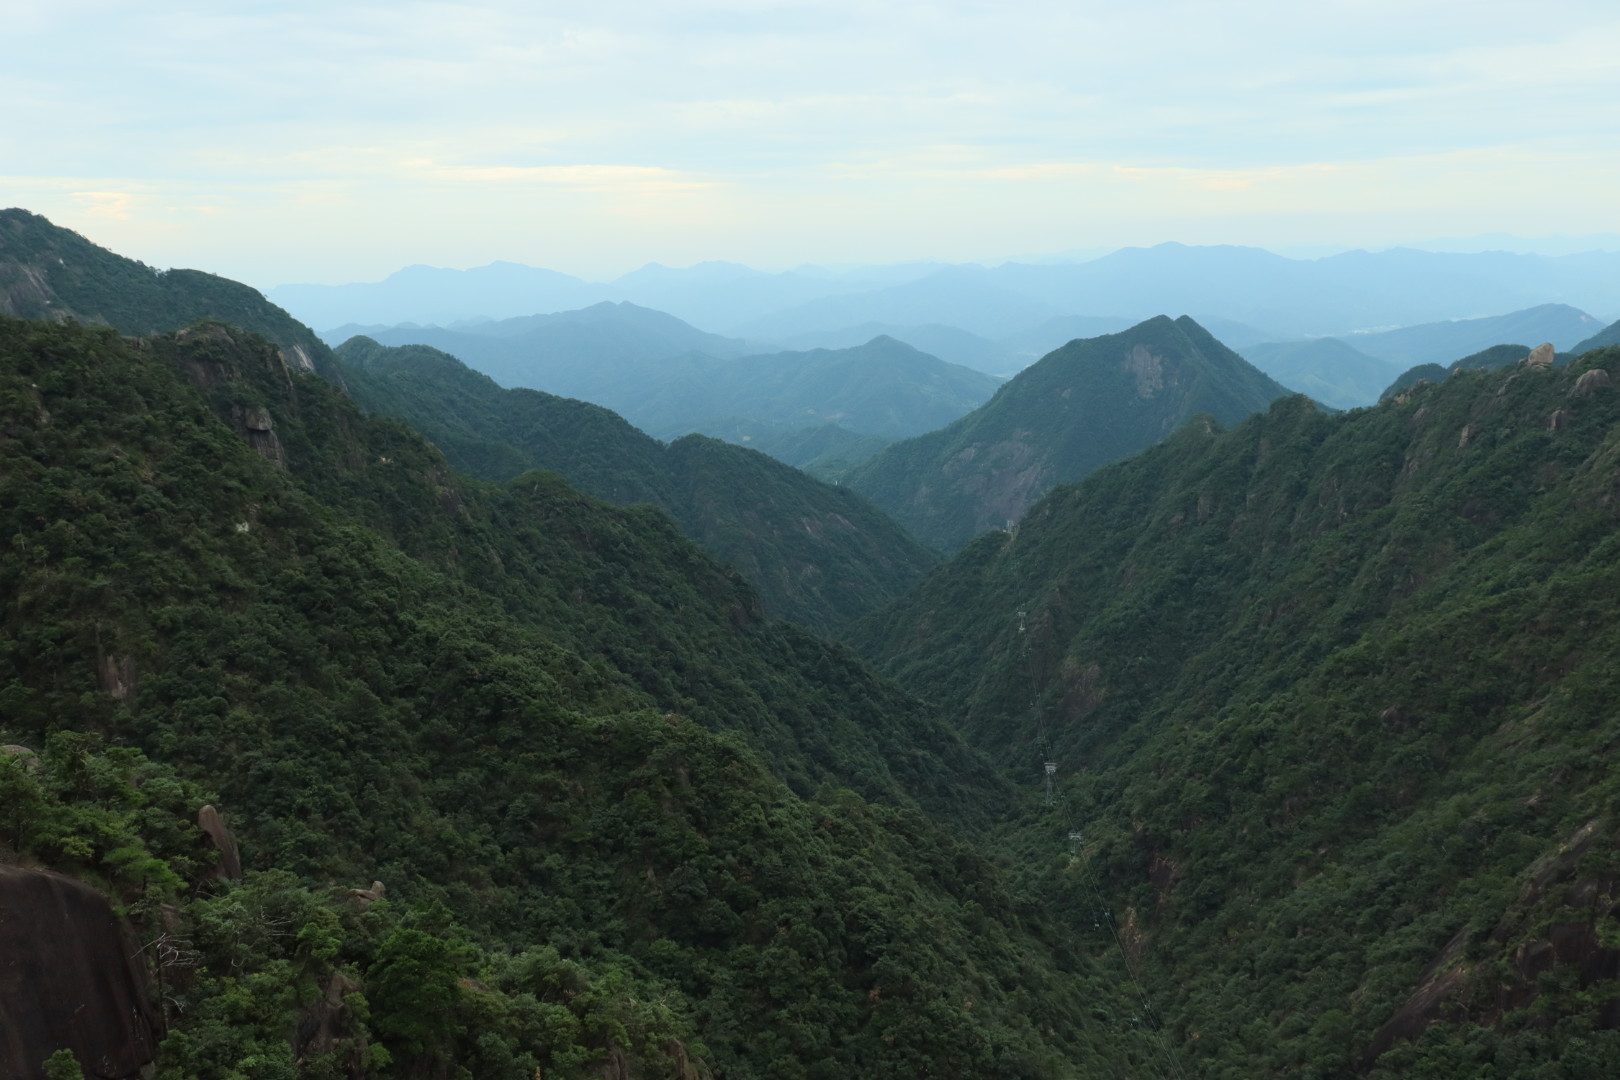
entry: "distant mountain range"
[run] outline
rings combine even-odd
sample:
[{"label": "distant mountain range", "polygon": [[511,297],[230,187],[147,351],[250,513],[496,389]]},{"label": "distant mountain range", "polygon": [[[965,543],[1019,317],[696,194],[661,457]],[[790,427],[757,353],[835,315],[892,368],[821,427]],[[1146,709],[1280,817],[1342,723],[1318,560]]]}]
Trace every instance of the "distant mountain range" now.
[{"label": "distant mountain range", "polygon": [[[521,386],[588,400],[614,408],[617,395],[625,386],[648,378],[656,364],[658,379],[668,378],[676,368],[701,370],[720,360],[756,351],[743,341],[701,331],[671,315],[629,303],[604,301],[582,309],[459,325],[455,328],[403,326],[365,329],[366,335],[385,345],[422,344],[446,351],[507,387]],[[345,328],[323,335],[335,345],[350,335]]]},{"label": "distant mountain range", "polygon": [[1001,384],[993,376],[939,360],[885,335],[849,348],[748,355],[751,342],[705,333],[672,316],[632,304],[603,302],[577,311],[460,325],[455,328],[398,326],[367,335],[383,345],[423,344],[445,351],[505,386],[537,389],[606,406],[660,439],[696,432],[727,433],[740,422],[763,424],[775,435],[834,423],[859,436],[877,436],[885,442],[934,430],[985,402]]},{"label": "distant mountain range", "polygon": [[1016,522],[1033,502],[1056,485],[1077,481],[1098,467],[1149,447],[1202,412],[1224,425],[1237,422],[1289,392],[1219,342],[1192,319],[1159,316],[1121,333],[1073,341],[1012,378],[988,403],[945,428],[891,446],[846,475],[849,483],[927,542],[951,551],[984,531]]},{"label": "distant mountain range", "polygon": [[1429,378],[1455,364],[1471,365],[1464,361],[1504,343],[1517,343],[1515,361],[1528,353],[1531,343],[1551,342],[1559,352],[1583,350],[1575,345],[1599,326],[1595,318],[1567,305],[1547,304],[1502,316],[1439,322],[1374,333],[1299,341],[1261,343],[1238,348],[1244,357],[1286,386],[1338,409],[1374,404],[1384,394],[1402,388],[1411,381],[1400,373],[1421,367],[1422,373],[1411,378]]},{"label": "distant mountain range", "polygon": [[[1171,245],[1127,249],[1082,263],[1048,264],[1007,263],[991,268],[920,263],[831,273],[811,267],[772,274],[729,263],[706,263],[682,270],[652,265],[608,283],[590,283],[562,274],[503,262],[465,272],[412,266],[374,284],[277,286],[268,296],[315,326],[444,323],[472,317],[501,318],[585,307],[604,300],[626,301],[668,312],[706,330],[799,346],[838,344],[805,337],[873,324],[882,327],[945,326],[993,340],[1032,330],[1056,316],[1081,315],[1136,322],[1165,310],[1187,312],[1234,344],[1347,334],[1465,318],[1559,302],[1610,318],[1620,315],[1620,252],[1590,252],[1560,256],[1413,251],[1351,252],[1320,259],[1291,259],[1256,248]],[[1229,333],[1230,323],[1242,323],[1257,336]],[[929,345],[882,329],[926,351]]]},{"label": "distant mountain range", "polygon": [[1354,335],[1347,339],[1357,350],[1403,368],[1422,363],[1448,363],[1500,343],[1523,343],[1530,346],[1550,341],[1559,351],[1567,351],[1599,330],[1603,323],[1585,312],[1563,304],[1545,304],[1506,315],[1414,325],[1390,331]]}]

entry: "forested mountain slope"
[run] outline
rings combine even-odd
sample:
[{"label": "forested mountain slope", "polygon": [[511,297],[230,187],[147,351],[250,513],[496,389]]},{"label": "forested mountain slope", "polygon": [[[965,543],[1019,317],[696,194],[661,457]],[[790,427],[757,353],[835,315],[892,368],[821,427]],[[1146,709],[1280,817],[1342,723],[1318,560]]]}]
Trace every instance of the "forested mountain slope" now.
[{"label": "forested mountain slope", "polygon": [[[1404,372],[1380,394],[1380,399],[1394,397],[1422,381],[1437,382],[1460,370],[1491,370],[1514,366],[1526,361],[1533,349],[1523,344],[1497,344],[1460,358],[1445,366],[1438,364],[1424,364],[1415,366]],[[1550,361],[1556,364],[1567,363],[1575,354],[1559,354],[1553,351]],[[1545,351],[1551,348],[1551,343],[1545,343],[1541,348]]]},{"label": "forested mountain slope", "polygon": [[1163,315],[1120,333],[1073,341],[1016,375],[985,405],[943,429],[893,445],[849,472],[846,481],[926,542],[951,551],[975,535],[1017,520],[1028,506],[1056,484],[1075,481],[1101,465],[1128,456],[1163,438],[1197,413],[1208,412],[1224,423],[1239,420],[1287,392],[1185,317],[1173,321]]},{"label": "forested mountain slope", "polygon": [[[682,538],[659,512],[614,509],[534,471],[501,488],[459,478],[431,446],[397,423],[368,419],[323,381],[286,367],[272,344],[215,323],[135,342],[104,329],[0,319],[0,527],[15,540],[0,563],[0,741],[42,749],[42,766],[0,757],[9,855],[100,880],[128,905],[159,976],[168,1031],[159,1076],[589,1077],[1068,1076],[1126,1065],[1133,1051],[1087,1034],[1085,978],[1058,975],[1080,961],[1042,939],[1038,913],[1019,909],[993,866],[953,837],[1005,805],[1005,786],[927,710],[827,643],[759,617],[752,591]],[[207,794],[212,789],[242,841],[246,880],[218,879],[213,856],[188,818]]]},{"label": "forested mountain slope", "polygon": [[1161,445],[1044,498],[1013,533],[982,536],[900,602],[858,624],[848,636],[881,668],[936,702],[981,747],[1037,785],[1043,760],[1057,761],[1059,802],[1022,844],[1052,908],[1099,930],[1095,950],[1127,949],[1192,1076],[1607,1076],[1620,1056],[1620,912],[1615,841],[1620,838],[1620,714],[1620,350],[1606,349],[1562,367],[1461,371],[1374,408],[1329,417],[1294,397],[1228,431],[1198,420]]},{"label": "forested mountain slope", "polygon": [[1620,345],[1620,320],[1601,330],[1587,339],[1574,346],[1572,351],[1578,354],[1590,350],[1615,345]]},{"label": "forested mountain slope", "polygon": [[664,509],[711,554],[742,571],[760,592],[767,614],[829,630],[904,592],[938,558],[851,489],[830,486],[754,451],[694,435],[665,446],[602,407],[531,390],[502,388],[449,355],[424,346],[384,347],[367,338],[354,338],[337,350],[352,397],[369,411],[402,419],[433,440],[455,468],[485,480],[506,481],[531,468],[552,469],[583,490],[618,504],[649,502]]},{"label": "forested mountain slope", "polygon": [[996,377],[936,358],[882,334],[854,347],[753,355],[672,378],[641,378],[619,389],[626,416],[654,435],[674,436],[697,430],[718,419],[741,417],[803,428],[835,423],[852,431],[892,440],[927,433],[960,417],[988,400],[1002,384]]},{"label": "forested mountain slope", "polygon": [[1241,355],[1280,384],[1333,408],[1345,409],[1374,404],[1398,372],[1392,364],[1363,353],[1338,338],[1317,338],[1304,341],[1270,342],[1240,347]]},{"label": "forested mountain slope", "polygon": [[161,271],[103,249],[73,231],[56,226],[43,217],[21,209],[0,209],[0,315],[106,324],[132,335],[177,331],[198,319],[214,318],[258,332],[281,346],[290,365],[331,376],[328,347],[311,331],[249,286],[202,271],[179,269]]}]

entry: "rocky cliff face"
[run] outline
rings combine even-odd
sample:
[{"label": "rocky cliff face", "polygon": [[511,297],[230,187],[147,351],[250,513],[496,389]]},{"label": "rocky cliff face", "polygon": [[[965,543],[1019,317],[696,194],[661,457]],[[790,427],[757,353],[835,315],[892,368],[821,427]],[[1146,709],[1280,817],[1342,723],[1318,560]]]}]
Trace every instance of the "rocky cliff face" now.
[{"label": "rocky cliff face", "polygon": [[18,1080],[43,1077],[42,1063],[59,1049],[71,1049],[89,1075],[105,1080],[119,1080],[151,1074],[160,1021],[149,1000],[147,975],[137,950],[104,897],[87,884],[62,875],[0,865],[0,1075]]}]

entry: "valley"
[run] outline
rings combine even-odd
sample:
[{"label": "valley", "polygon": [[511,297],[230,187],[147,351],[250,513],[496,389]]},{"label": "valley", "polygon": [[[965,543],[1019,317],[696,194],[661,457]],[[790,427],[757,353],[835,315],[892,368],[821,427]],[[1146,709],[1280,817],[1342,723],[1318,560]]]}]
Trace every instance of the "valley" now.
[{"label": "valley", "polygon": [[52,996],[0,977],[0,1064],[30,1080],[84,1067],[169,1080],[905,1078],[1608,1077],[1620,1055],[1619,770],[1620,343],[1605,322],[1620,274],[1603,259],[1380,253],[1294,261],[1254,250],[1163,245],[1055,267],[917,265],[763,274],[730,264],[639,271],[606,287],[511,263],[462,272],[413,268],[372,286],[254,288],[195,270],[155,271],[22,210],[0,211],[0,732],[0,899],[38,930],[7,939],[32,965],[87,972],[62,998],[117,984],[119,1022],[69,1024]]}]

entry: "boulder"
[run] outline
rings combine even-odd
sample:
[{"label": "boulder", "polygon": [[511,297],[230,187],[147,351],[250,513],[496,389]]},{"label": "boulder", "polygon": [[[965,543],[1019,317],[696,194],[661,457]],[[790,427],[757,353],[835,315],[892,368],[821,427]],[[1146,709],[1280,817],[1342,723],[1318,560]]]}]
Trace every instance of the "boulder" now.
[{"label": "boulder", "polygon": [[345,1059],[339,1063],[349,1076],[364,1075],[365,1039],[355,1032],[355,1019],[349,1007],[348,996],[361,990],[362,985],[340,972],[334,972],[327,980],[319,999],[301,1014],[293,1039],[296,1058],[301,1065],[315,1058],[339,1052]]},{"label": "boulder", "polygon": [[1590,394],[1608,388],[1613,380],[1607,370],[1600,368],[1594,368],[1583,373],[1577,380],[1574,387],[1575,394]]},{"label": "boulder", "polygon": [[374,880],[368,889],[353,888],[348,891],[347,897],[357,903],[362,911],[372,903],[385,897],[386,893],[386,886],[380,881]]},{"label": "boulder", "polygon": [[1522,363],[1531,368],[1546,369],[1553,365],[1555,358],[1555,349],[1551,343],[1543,343],[1532,350]]},{"label": "boulder", "polygon": [[151,1005],[148,976],[137,948],[105,897],[87,884],[59,874],[0,865],[0,1076],[21,1080],[43,1078],[42,1063],[59,1049],[71,1049],[89,1075],[106,1080],[134,1080],[154,1060],[161,1019]]},{"label": "boulder", "polygon": [[207,877],[211,880],[222,878],[240,881],[242,870],[238,843],[213,804],[205,804],[198,812],[197,824],[219,853],[219,861]]},{"label": "boulder", "polygon": [[37,773],[42,766],[37,754],[29,748],[16,744],[5,744],[0,746],[0,755],[10,756],[16,765],[30,773]]}]

